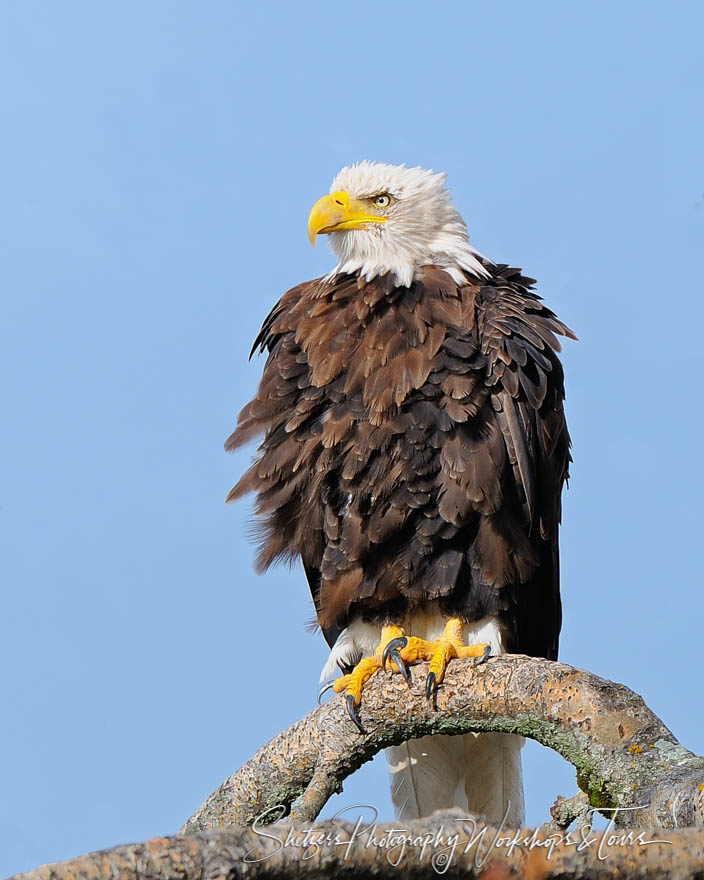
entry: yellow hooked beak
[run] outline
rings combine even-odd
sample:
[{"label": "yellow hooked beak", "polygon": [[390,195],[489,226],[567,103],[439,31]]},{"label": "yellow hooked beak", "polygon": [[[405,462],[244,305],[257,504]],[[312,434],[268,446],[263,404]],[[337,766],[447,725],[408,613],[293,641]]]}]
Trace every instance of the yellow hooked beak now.
[{"label": "yellow hooked beak", "polygon": [[370,214],[363,201],[350,198],[346,192],[340,191],[322,197],[313,206],[308,217],[308,235],[311,245],[315,245],[315,239],[318,234],[326,234],[337,230],[360,229],[369,223],[385,223],[388,218],[378,215]]}]

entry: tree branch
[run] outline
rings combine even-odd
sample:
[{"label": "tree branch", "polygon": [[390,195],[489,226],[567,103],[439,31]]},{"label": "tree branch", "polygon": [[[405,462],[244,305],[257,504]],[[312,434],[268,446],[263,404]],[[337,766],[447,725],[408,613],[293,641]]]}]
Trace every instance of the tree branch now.
[{"label": "tree branch", "polygon": [[[670,833],[651,829],[704,825],[704,760],[684,748],[638,696],[623,686],[560,663],[519,656],[501,656],[475,668],[469,661],[453,661],[432,705],[423,696],[426,664],[412,668],[413,688],[409,692],[401,676],[377,675],[365,689],[361,718],[367,732],[362,736],[347,716],[342,699],[334,698],[272,739],[206,800],[176,836],[94,853],[19,875],[26,880],[166,880],[215,880],[224,877],[275,878],[389,876],[397,862],[406,878],[426,878],[445,873],[449,876],[612,878],[637,875],[674,880],[695,875],[704,861],[704,830],[691,828]],[[585,796],[557,800],[552,812],[557,830],[514,831],[485,826],[480,817],[449,811],[411,822],[367,826],[334,820],[309,826],[331,794],[340,790],[344,779],[383,747],[428,734],[460,734],[472,731],[520,733],[552,748],[576,767],[578,781],[592,806],[611,814],[611,830],[592,833]],[[266,825],[288,813],[289,821]],[[564,830],[577,817],[577,830]]]},{"label": "tree branch", "polygon": [[347,822],[328,821],[303,829],[288,822],[271,825],[264,834],[251,829],[212,830],[187,836],[154,839],[147,842],[84,855],[70,861],[42,867],[10,880],[159,880],[219,880],[238,877],[289,880],[352,877],[402,877],[408,880],[427,880],[441,876],[507,880],[511,878],[615,878],[646,876],[652,880],[682,880],[700,875],[704,854],[704,831],[691,829],[677,832],[636,835],[630,831],[613,838],[609,831],[567,837],[563,832],[515,831],[486,826],[473,817],[449,811],[406,823],[400,833],[398,824],[386,823],[366,828]]},{"label": "tree branch", "polygon": [[294,821],[313,821],[331,795],[340,791],[343,780],[383,748],[428,734],[456,734],[493,731],[522,734],[558,752],[576,768],[578,783],[593,806],[605,810],[616,807],[631,808],[615,817],[620,827],[670,828],[704,824],[704,759],[684,748],[637,694],[623,686],[561,663],[515,655],[503,655],[474,668],[469,660],[453,660],[433,706],[423,696],[426,663],[412,667],[413,687],[410,692],[401,676],[376,675],[366,686],[360,715],[367,733],[361,735],[346,714],[343,701],[337,696],[276,736],[215,791],[180,830],[186,834],[218,827],[247,826],[263,813],[282,804]]}]

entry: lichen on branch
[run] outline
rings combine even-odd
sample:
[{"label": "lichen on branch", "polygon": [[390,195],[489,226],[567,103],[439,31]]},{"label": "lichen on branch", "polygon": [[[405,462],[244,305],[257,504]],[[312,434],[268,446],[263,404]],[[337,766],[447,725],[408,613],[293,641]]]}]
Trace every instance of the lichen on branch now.
[{"label": "lichen on branch", "polygon": [[180,830],[186,834],[217,827],[244,827],[278,804],[295,821],[313,821],[331,795],[340,791],[343,780],[383,748],[429,734],[461,734],[471,732],[508,732],[529,737],[559,753],[576,768],[578,783],[593,806],[605,810],[621,807],[616,823],[623,827],[672,828],[704,824],[704,760],[687,750],[634,692],[620,685],[562,663],[516,655],[502,655],[476,668],[469,659],[453,661],[433,703],[424,698],[422,685],[427,671],[425,663],[412,668],[413,685],[410,691],[401,676],[377,674],[366,687],[360,715],[366,732],[361,735],[346,713],[342,699],[336,696],[272,739],[208,798]]}]

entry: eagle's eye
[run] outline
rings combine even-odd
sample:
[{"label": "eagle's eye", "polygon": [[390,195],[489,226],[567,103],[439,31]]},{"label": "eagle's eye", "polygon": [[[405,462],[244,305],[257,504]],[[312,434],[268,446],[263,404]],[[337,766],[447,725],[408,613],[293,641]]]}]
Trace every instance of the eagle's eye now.
[{"label": "eagle's eye", "polygon": [[373,203],[375,207],[380,208],[384,208],[388,207],[391,203],[391,199],[390,195],[386,193],[383,193],[378,195],[373,198]]}]

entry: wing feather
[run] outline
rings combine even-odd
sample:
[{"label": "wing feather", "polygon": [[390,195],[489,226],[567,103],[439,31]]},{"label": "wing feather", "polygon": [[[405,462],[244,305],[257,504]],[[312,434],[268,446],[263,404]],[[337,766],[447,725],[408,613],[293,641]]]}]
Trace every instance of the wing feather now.
[{"label": "wing feather", "polygon": [[371,610],[440,598],[471,619],[497,614],[504,624],[508,649],[556,657],[559,622],[557,543],[561,487],[567,476],[569,441],[562,408],[563,391],[557,334],[574,336],[541,302],[519,270],[486,263],[491,277],[460,285],[438,267],[424,267],[410,288],[397,288],[389,275],[366,282],[355,274],[311,281],[289,290],[266,317],[252,348],[268,354],[257,396],[244,407],[226,447],[233,450],[256,435],[264,436],[254,461],[227,500],[254,490],[261,543],[257,566],[262,570],[278,559],[302,558],[319,622],[328,639],[340,634],[355,607]]}]

